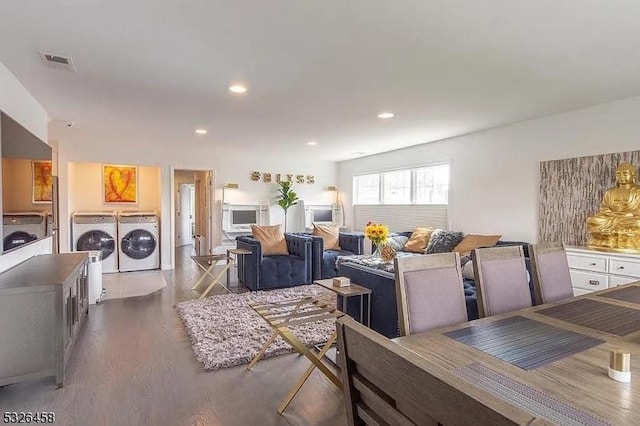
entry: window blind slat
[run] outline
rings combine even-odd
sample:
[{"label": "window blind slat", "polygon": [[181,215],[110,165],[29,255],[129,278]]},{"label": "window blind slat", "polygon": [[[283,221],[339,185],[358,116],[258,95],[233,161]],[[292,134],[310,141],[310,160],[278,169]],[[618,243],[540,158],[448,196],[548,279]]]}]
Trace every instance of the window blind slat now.
[{"label": "window blind slat", "polygon": [[418,226],[427,226],[435,228],[449,229],[447,205],[432,205],[354,205],[354,229],[357,231],[363,231],[367,223],[370,221],[386,224],[391,232],[409,231]]}]

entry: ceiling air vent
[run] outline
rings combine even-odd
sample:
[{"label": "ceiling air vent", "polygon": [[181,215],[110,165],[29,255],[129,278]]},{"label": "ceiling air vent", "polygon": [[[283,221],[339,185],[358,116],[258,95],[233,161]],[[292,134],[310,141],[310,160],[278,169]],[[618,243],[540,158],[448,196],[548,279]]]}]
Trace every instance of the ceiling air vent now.
[{"label": "ceiling air vent", "polygon": [[73,60],[69,57],[65,57],[60,55],[42,52],[40,52],[41,59],[46,66],[54,68],[62,69],[66,69],[75,72],[76,70]]}]

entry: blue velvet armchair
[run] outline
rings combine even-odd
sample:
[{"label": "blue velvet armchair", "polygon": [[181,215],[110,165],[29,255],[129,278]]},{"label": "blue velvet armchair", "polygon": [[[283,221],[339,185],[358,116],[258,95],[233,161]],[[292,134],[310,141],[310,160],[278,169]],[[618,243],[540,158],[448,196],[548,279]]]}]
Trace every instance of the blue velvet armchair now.
[{"label": "blue velvet armchair", "polygon": [[238,260],[239,276],[243,285],[251,290],[260,290],[284,287],[289,287],[312,283],[312,242],[311,238],[290,234],[285,234],[285,238],[289,255],[277,255],[263,256],[261,243],[257,240],[250,236],[240,236],[236,238],[237,247],[251,251],[250,255],[240,256]]},{"label": "blue velvet armchair", "polygon": [[339,243],[340,249],[324,249],[324,243],[322,238],[308,233],[296,234],[307,237],[312,239],[312,276],[313,280],[332,278],[338,276],[338,269],[336,265],[336,260],[338,256],[358,255],[364,254],[364,235],[361,233],[353,233],[341,232],[339,235]]}]

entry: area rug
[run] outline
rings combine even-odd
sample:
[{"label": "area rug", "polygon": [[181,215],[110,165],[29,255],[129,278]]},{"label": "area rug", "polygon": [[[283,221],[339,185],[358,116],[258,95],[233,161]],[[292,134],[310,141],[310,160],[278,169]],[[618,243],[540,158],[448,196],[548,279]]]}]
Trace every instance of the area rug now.
[{"label": "area rug", "polygon": [[[317,285],[305,285],[292,288],[213,296],[200,300],[192,300],[179,303],[175,307],[189,334],[194,354],[205,370],[214,370],[249,363],[272,334],[272,329],[247,304],[251,302],[267,303],[282,302],[308,296],[316,297],[332,306],[336,304],[336,294]],[[335,320],[330,319],[291,327],[293,333],[308,346],[325,343],[335,330]],[[265,353],[264,358],[292,352],[294,348],[278,337]]]},{"label": "area rug", "polygon": [[152,270],[150,271],[141,271],[121,273],[111,273],[102,275],[102,286],[104,290],[102,300],[136,297],[148,295],[167,286],[163,273],[159,270]]}]

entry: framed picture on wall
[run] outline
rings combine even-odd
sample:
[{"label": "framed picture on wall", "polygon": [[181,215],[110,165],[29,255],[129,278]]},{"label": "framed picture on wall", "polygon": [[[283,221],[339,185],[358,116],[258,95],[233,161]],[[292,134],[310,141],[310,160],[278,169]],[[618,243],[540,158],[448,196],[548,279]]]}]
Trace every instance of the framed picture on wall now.
[{"label": "framed picture on wall", "polygon": [[133,166],[111,165],[103,165],[103,197],[104,203],[117,203],[136,204],[138,196],[138,172],[137,167]]},{"label": "framed picture on wall", "polygon": [[53,186],[52,175],[52,161],[32,161],[32,203],[51,203],[52,201]]}]

